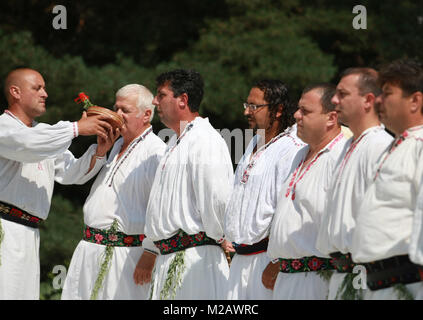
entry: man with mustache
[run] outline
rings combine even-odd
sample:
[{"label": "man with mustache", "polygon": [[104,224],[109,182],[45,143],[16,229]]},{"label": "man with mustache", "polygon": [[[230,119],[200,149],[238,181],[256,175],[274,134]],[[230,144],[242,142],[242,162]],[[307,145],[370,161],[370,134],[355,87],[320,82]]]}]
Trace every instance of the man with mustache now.
[{"label": "man with mustache", "polygon": [[[73,255],[62,294],[62,299],[84,299],[119,300],[124,299],[147,300],[152,271],[158,251],[152,242],[144,236],[145,213],[156,169],[165,149],[165,143],[154,134],[150,123],[154,115],[153,95],[146,87],[136,84],[129,84],[117,91],[114,109],[125,120],[121,132],[122,138],[116,141],[111,151],[106,164],[97,177],[83,208],[85,226],[83,239],[78,245]],[[104,256],[108,251],[110,258],[110,265],[106,274],[100,275],[101,266],[108,262]]]},{"label": "man with mustache", "polygon": [[161,253],[157,259],[152,284],[151,299],[225,299],[226,291],[229,268],[225,254],[220,245],[225,246],[223,230],[223,218],[230,192],[233,175],[233,170],[228,148],[220,134],[213,128],[208,119],[199,116],[199,108],[203,97],[204,87],[201,75],[193,70],[179,69],[160,74],[157,79],[157,94],[153,101],[162,122],[176,133],[168,143],[167,149],[159,165],[153,184],[147,209],[145,229],[146,236],[155,242]]},{"label": "man with mustache", "polygon": [[352,239],[351,252],[353,261],[362,264],[366,269],[367,285],[369,289],[364,295],[364,299],[381,299],[416,298],[419,290],[423,288],[422,276],[423,272],[421,255],[422,249],[418,230],[421,226],[421,206],[417,205],[422,192],[423,170],[423,70],[421,63],[414,60],[405,59],[392,62],[380,71],[380,80],[382,88],[381,103],[379,112],[381,120],[391,132],[395,133],[395,139],[382,155],[376,165],[371,184],[365,194],[358,212]]},{"label": "man with mustache", "polygon": [[[40,239],[38,227],[48,216],[55,181],[64,184],[83,184],[94,176],[105,162],[104,156],[113,144],[114,140],[119,133],[112,133],[112,129],[103,116],[87,117],[85,113],[78,122],[61,121],[53,126],[33,121],[46,112],[45,102],[48,97],[42,75],[34,69],[20,68],[12,71],[6,76],[4,88],[8,106],[4,113],[0,116],[0,280],[0,299],[39,299],[40,275],[39,248]],[[91,146],[81,158],[75,159],[71,152],[67,150],[74,138],[80,135],[98,135],[98,144]]]},{"label": "man with mustache", "polygon": [[[278,195],[282,192],[281,187],[289,172],[296,152],[304,145],[296,134],[296,126],[292,126],[295,121],[293,116],[296,108],[289,99],[288,90],[283,81],[266,79],[256,83],[250,91],[247,101],[244,105],[244,115],[248,118],[249,127],[256,130],[257,134],[251,141],[239,163],[236,171],[232,194],[225,215],[225,238],[232,242],[236,253],[231,263],[229,282],[228,299],[243,300],[271,299],[272,291],[264,286],[262,279],[262,275],[270,260],[266,253],[271,222],[276,206]],[[278,273],[279,263],[272,264],[268,265]],[[263,281],[275,282],[275,278],[270,278]]]},{"label": "man with mustache", "polygon": [[317,247],[321,252],[334,258],[337,269],[331,278],[329,290],[329,299],[358,298],[363,294],[361,290],[340,291],[340,288],[351,288],[353,284],[345,285],[344,281],[352,282],[352,273],[354,265],[351,259],[350,249],[356,216],[366,191],[371,183],[373,178],[375,164],[382,153],[389,145],[393,139],[384,129],[379,120],[376,108],[376,100],[381,92],[378,82],[378,73],[374,69],[366,68],[350,68],[343,72],[332,100],[341,123],[348,125],[354,136],[348,140],[343,151],[327,195],[328,195],[326,206],[317,241]]},{"label": "man with mustache", "polygon": [[292,170],[282,187],[282,192],[279,196],[276,211],[273,218],[269,239],[268,254],[273,260],[279,258],[280,267],[273,290],[273,299],[326,299],[328,292],[328,282],[324,275],[333,270],[329,256],[322,253],[316,247],[316,240],[324,210],[327,193],[336,165],[346,141],[342,133],[335,107],[331,102],[335,89],[332,84],[319,84],[305,88],[298,105],[298,109],[294,116],[297,123],[297,136],[308,145],[298,151],[293,163]]}]

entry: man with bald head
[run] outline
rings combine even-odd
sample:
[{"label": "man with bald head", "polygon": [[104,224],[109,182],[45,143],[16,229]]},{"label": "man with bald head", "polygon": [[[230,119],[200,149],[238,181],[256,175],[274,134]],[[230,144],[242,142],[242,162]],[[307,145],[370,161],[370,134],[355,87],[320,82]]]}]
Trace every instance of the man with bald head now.
[{"label": "man with bald head", "polygon": [[[88,117],[84,114],[78,122],[61,121],[54,125],[38,123],[34,119],[45,113],[47,94],[44,80],[41,74],[35,70],[27,68],[19,68],[10,72],[5,79],[5,95],[9,105],[0,117],[0,281],[0,299],[38,299],[40,280],[39,245],[39,225],[47,218],[50,206],[54,183],[56,181],[62,184],[83,184],[94,176],[105,162],[105,154],[111,147],[119,132],[114,132],[102,116]],[[98,135],[97,144],[92,145],[82,157],[77,160],[68,149],[73,139],[79,135]]]}]

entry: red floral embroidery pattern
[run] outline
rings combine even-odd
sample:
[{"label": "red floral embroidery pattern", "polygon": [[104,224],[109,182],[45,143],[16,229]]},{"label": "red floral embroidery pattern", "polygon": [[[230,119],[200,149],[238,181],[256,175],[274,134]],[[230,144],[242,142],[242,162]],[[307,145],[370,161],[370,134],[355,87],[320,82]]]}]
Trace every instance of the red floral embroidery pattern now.
[{"label": "red floral embroidery pattern", "polygon": [[287,273],[307,272],[323,270],[334,270],[334,267],[332,263],[332,259],[328,258],[323,258],[312,256],[310,257],[305,257],[298,259],[279,259],[281,263],[280,272]]},{"label": "red floral embroidery pattern", "polygon": [[220,246],[214,239],[210,238],[203,232],[197,233],[199,234],[189,235],[181,230],[176,235],[170,238],[154,242],[155,246],[159,249],[162,255],[168,254],[176,252],[187,249],[187,248],[205,245],[215,245]]},{"label": "red floral embroidery pattern", "polygon": [[9,215],[9,216],[30,222],[35,227],[39,225],[43,220],[17,208],[15,208],[5,203],[1,202],[0,203],[0,214]]},{"label": "red floral embroidery pattern", "polygon": [[352,261],[350,252],[346,254],[339,254],[338,256],[334,256],[333,259],[333,265],[338,272],[343,273],[352,273],[352,271],[356,264]]},{"label": "red floral embroidery pattern", "polygon": [[107,230],[96,229],[88,226],[85,226],[83,239],[86,241],[107,246],[130,247],[141,246],[144,239],[145,239],[145,235],[128,235],[124,233],[120,232],[112,233]]}]

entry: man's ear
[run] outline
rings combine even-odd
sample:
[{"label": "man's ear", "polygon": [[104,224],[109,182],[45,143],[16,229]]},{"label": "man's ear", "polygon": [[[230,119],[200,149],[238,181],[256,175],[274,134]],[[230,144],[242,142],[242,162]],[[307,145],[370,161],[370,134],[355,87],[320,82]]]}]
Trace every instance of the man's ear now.
[{"label": "man's ear", "polygon": [[183,93],[178,97],[179,99],[179,107],[182,109],[186,107],[188,107],[188,99],[189,101],[187,93]]},{"label": "man's ear", "polygon": [[365,96],[365,111],[367,112],[371,111],[373,105],[373,109],[374,107],[376,99],[375,95],[372,93],[367,93]]},{"label": "man's ear", "polygon": [[327,114],[328,119],[327,126],[330,127],[337,125],[338,125],[338,115],[336,111],[332,111]]},{"label": "man's ear", "polygon": [[414,93],[410,96],[410,109],[412,113],[418,112],[422,112],[423,104],[423,93],[419,91]]},{"label": "man's ear", "polygon": [[20,99],[21,91],[19,87],[15,85],[11,85],[9,89],[9,92],[10,96],[14,98],[15,99]]},{"label": "man's ear", "polygon": [[278,119],[280,119],[281,118],[283,114],[283,110],[284,108],[282,104],[279,104],[277,108],[276,117]]},{"label": "man's ear", "polygon": [[145,124],[150,122],[150,118],[152,113],[152,111],[148,109],[144,112],[143,120]]}]

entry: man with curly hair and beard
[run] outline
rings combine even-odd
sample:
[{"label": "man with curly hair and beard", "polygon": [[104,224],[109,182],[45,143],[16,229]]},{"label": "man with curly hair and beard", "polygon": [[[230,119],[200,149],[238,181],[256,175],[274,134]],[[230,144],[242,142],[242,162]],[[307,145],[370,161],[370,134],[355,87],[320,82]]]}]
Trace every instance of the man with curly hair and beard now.
[{"label": "man with curly hair and beard", "polygon": [[[231,198],[225,214],[225,236],[227,240],[232,241],[235,253],[231,265],[229,283],[228,299],[241,300],[272,299],[272,290],[266,288],[262,281],[263,270],[268,266],[278,272],[279,264],[269,264],[270,260],[266,253],[271,221],[276,208],[277,198],[281,191],[281,187],[289,172],[295,154],[304,145],[296,135],[295,121],[293,115],[296,109],[289,99],[288,90],[285,84],[278,80],[261,80],[252,87],[244,107],[244,114],[249,122],[249,127],[257,132],[249,144],[237,167]],[[270,283],[275,280],[269,279]]]}]

